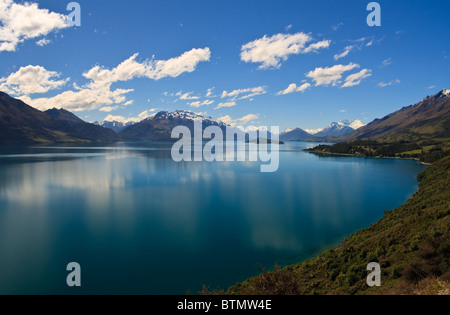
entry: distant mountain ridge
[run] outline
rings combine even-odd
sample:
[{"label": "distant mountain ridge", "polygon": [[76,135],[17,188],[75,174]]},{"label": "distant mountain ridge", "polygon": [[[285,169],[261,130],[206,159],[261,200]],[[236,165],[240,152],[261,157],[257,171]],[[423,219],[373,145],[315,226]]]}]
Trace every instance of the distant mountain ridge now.
[{"label": "distant mountain ridge", "polygon": [[303,141],[312,139],[325,138],[330,138],[344,136],[350,134],[365,125],[360,120],[356,120],[352,122],[345,120],[341,123],[334,122],[325,128],[316,130],[304,130],[300,128],[290,129],[285,130],[284,132],[280,134],[280,140],[285,141]]},{"label": "distant mountain ridge", "polygon": [[358,120],[351,122],[349,120],[345,120],[339,123],[334,122],[332,123],[327,127],[321,131],[313,135],[316,137],[339,136],[349,134],[360,128],[365,125],[360,121]]},{"label": "distant mountain ridge", "polygon": [[312,137],[313,136],[301,128],[298,128],[294,129],[288,130],[280,134],[280,140],[283,141],[302,141]]},{"label": "distant mountain ridge", "polygon": [[104,121],[100,123],[97,122],[93,123],[101,126],[103,126],[102,127],[110,129],[117,133],[119,133],[125,129],[131,126],[136,124],[138,122],[128,122],[126,123],[113,120],[114,121]]}]

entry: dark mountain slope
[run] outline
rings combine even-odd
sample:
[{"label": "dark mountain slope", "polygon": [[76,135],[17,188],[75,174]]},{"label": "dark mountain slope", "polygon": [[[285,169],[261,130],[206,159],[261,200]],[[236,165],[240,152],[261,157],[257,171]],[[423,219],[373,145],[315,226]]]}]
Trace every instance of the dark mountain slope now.
[{"label": "dark mountain slope", "polygon": [[300,128],[296,128],[296,129],[284,133],[280,135],[280,140],[283,141],[302,141],[306,139],[308,139],[312,137],[312,135]]},{"label": "dark mountain slope", "polygon": [[445,138],[450,137],[450,90],[444,90],[434,96],[428,97],[414,105],[406,107],[381,119],[376,120],[368,125],[359,129],[348,136],[348,140],[353,139],[375,139],[386,140],[391,142],[400,141],[419,141],[428,139]]},{"label": "dark mountain slope", "polygon": [[86,123],[74,115],[64,110],[50,110],[49,114],[40,111],[32,107],[17,99],[11,97],[5,93],[0,92],[0,144],[14,145],[19,144],[47,143],[52,142],[98,142],[111,141],[118,138],[113,131],[101,127]]},{"label": "dark mountain slope", "polygon": [[52,109],[45,112],[46,114],[50,116],[56,121],[57,125],[55,127],[67,133],[67,134],[76,138],[90,141],[94,142],[115,141],[119,139],[119,136],[113,131],[107,128],[97,125],[88,123],[82,120],[78,117],[72,113],[63,109]]}]

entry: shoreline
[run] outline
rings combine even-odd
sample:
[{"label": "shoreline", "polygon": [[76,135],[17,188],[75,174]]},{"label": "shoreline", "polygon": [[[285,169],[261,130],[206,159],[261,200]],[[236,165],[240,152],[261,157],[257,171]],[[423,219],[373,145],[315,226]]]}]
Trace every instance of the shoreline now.
[{"label": "shoreline", "polygon": [[[427,283],[432,290],[432,280],[450,285],[448,280],[450,272],[448,268],[444,268],[441,273],[426,273],[417,278],[411,279],[415,272],[415,268],[424,268],[434,262],[421,257],[423,250],[427,250],[430,237],[445,240],[449,238],[448,232],[443,232],[450,224],[450,211],[441,202],[449,199],[448,188],[450,180],[450,158],[446,157],[431,164],[421,163],[428,166],[418,175],[419,185],[417,191],[403,204],[394,210],[386,211],[384,216],[370,227],[360,230],[345,238],[340,245],[317,255],[316,257],[247,279],[229,288],[226,294],[235,295],[273,295],[277,294],[290,295],[333,294],[342,295],[371,294],[416,294],[424,291],[421,283]],[[381,264],[384,274],[383,287],[369,289],[362,277],[366,277],[366,266],[368,261],[377,261]],[[442,227],[442,233],[429,234],[429,228],[440,229]],[[362,157],[348,154],[328,154],[335,155]],[[283,291],[285,286],[290,286],[290,291]],[[358,269],[358,275],[353,274]],[[393,249],[400,246],[400,250]]]},{"label": "shoreline", "polygon": [[418,158],[395,157],[383,156],[365,156],[353,154],[337,153],[319,151],[315,151],[306,149],[301,151],[305,152],[318,155],[320,155],[339,156],[346,157],[367,158],[382,159],[388,159],[407,160],[411,160],[416,161],[423,165],[427,166],[431,166],[434,164],[430,163],[427,163],[422,161]]}]

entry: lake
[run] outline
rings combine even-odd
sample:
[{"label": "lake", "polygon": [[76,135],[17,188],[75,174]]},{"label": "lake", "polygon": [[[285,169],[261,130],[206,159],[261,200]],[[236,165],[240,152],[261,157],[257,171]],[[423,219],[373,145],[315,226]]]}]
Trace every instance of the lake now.
[{"label": "lake", "polygon": [[[261,266],[271,268],[276,263],[284,265],[300,262],[338,244],[347,236],[378,221],[386,210],[391,210],[406,202],[418,188],[417,175],[425,168],[416,161],[388,159],[372,159],[348,157],[320,157],[300,150],[317,144],[289,143],[281,147],[279,171],[274,173],[260,173],[260,163],[242,162],[217,163],[172,161],[169,143],[133,144],[119,143],[109,146],[60,146],[0,148],[0,294],[184,294],[189,291],[195,294],[205,285],[211,288],[226,288],[259,273]],[[71,261],[81,264],[82,288],[68,288],[66,267]]]}]

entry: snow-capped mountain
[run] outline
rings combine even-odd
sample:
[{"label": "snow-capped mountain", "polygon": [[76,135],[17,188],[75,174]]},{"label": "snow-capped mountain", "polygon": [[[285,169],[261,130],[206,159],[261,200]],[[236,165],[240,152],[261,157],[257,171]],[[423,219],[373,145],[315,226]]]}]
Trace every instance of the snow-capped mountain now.
[{"label": "snow-capped mountain", "polygon": [[127,123],[116,121],[104,121],[101,123],[95,123],[105,128],[106,128],[110,129],[118,133],[130,126],[131,126],[137,123],[135,122],[127,122]]},{"label": "snow-capped mountain", "polygon": [[125,129],[120,132],[120,135],[126,140],[131,139],[141,141],[166,141],[171,140],[171,134],[173,129],[178,126],[184,126],[190,129],[192,136],[194,133],[194,121],[198,119],[202,121],[202,128],[204,129],[210,126],[218,126],[225,132],[227,125],[210,117],[203,116],[190,111],[183,110],[179,110],[174,112],[160,112],[155,115]]},{"label": "snow-capped mountain", "polygon": [[225,127],[227,126],[224,122],[218,121],[211,117],[206,117],[188,110],[178,110],[174,112],[170,112],[164,111],[158,113],[152,117],[145,119],[148,120],[157,120],[155,121],[167,120],[171,121],[178,120],[187,120],[192,122],[195,120],[201,120],[204,127],[207,126],[216,125],[221,127]]},{"label": "snow-capped mountain", "polygon": [[450,89],[443,89],[440,93],[443,97],[447,97],[450,96]]},{"label": "snow-capped mountain", "polygon": [[359,120],[356,120],[352,122],[351,123],[348,119],[338,123],[334,122],[330,124],[330,125],[319,132],[314,134],[315,137],[340,136],[341,136],[349,134],[362,127],[366,125]]},{"label": "snow-capped mountain", "polygon": [[363,127],[367,124],[365,124],[361,121],[360,120],[356,120],[354,121],[348,126],[355,130],[359,130],[358,129]]}]

